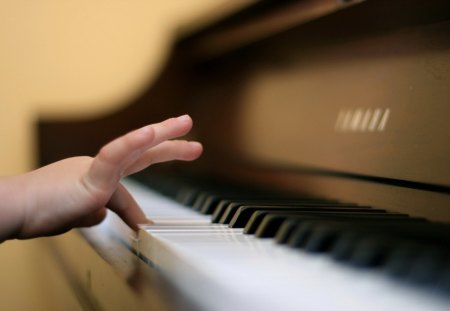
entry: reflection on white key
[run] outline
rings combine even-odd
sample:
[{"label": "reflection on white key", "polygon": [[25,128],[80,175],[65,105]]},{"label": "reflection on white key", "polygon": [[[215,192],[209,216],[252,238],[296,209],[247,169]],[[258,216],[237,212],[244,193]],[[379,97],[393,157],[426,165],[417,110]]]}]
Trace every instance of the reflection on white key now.
[{"label": "reflection on white key", "polygon": [[210,225],[211,221],[209,217],[198,219],[183,219],[159,217],[153,217],[153,224],[147,225],[144,226],[191,226]]}]

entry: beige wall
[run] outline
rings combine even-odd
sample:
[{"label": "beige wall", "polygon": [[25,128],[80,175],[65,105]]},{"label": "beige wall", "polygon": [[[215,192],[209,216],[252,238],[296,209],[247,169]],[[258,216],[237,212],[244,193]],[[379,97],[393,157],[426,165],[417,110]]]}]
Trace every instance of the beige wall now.
[{"label": "beige wall", "polygon": [[172,41],[178,33],[193,27],[248,1],[209,1],[203,0],[177,1],[71,0],[42,0],[38,1],[20,0],[0,0],[0,147],[0,175],[14,174],[31,168],[35,151],[32,130],[33,120],[40,114],[62,117],[67,116],[84,116],[100,114],[127,103],[129,98],[136,95],[155,78],[169,52]]},{"label": "beige wall", "polygon": [[48,246],[44,244],[44,240],[32,240],[30,241],[10,241],[3,243],[0,247],[0,310],[5,310],[18,311],[25,310],[40,311],[57,310],[78,311],[82,309],[74,293],[72,293],[70,286],[65,280],[61,271],[54,268],[55,262],[48,251]]},{"label": "beige wall", "polygon": [[[135,96],[156,77],[170,50],[171,44],[176,36],[250,1],[206,0],[174,0],[170,1],[142,0],[127,1],[123,0],[0,0],[0,176],[15,174],[31,169],[34,165],[35,144],[33,129],[33,123],[39,115],[60,117],[84,117],[98,115],[126,104],[131,97]],[[57,278],[57,272],[51,270],[47,256],[42,251],[40,240],[24,242],[19,240],[0,244],[0,310],[52,310],[42,297],[41,288],[52,278]],[[68,310],[77,310],[78,306],[69,293],[66,298]],[[48,268],[48,274],[37,273]],[[64,283],[60,280],[61,290],[64,291]]]}]

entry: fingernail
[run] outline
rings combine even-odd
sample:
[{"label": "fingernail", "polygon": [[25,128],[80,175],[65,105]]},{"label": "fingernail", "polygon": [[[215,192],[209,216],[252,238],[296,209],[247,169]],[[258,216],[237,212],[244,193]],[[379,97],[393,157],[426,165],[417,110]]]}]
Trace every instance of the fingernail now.
[{"label": "fingernail", "polygon": [[184,114],[184,115],[178,117],[177,119],[184,122],[185,121],[189,121],[191,119],[189,115],[188,114]]},{"label": "fingernail", "polygon": [[196,141],[191,141],[190,143],[191,145],[197,147],[195,148],[199,148],[203,149],[203,147],[201,143]]}]

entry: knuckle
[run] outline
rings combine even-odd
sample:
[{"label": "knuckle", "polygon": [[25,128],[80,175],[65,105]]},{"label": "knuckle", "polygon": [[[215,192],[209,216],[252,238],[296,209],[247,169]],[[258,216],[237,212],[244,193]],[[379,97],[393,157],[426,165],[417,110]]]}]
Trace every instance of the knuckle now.
[{"label": "knuckle", "polygon": [[110,151],[108,145],[106,145],[101,148],[97,156],[100,160],[104,160],[107,161],[110,157]]}]

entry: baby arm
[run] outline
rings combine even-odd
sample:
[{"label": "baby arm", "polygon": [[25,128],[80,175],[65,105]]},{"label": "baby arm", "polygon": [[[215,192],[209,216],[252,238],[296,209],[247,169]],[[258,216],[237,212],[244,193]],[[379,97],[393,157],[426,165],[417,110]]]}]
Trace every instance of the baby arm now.
[{"label": "baby arm", "polygon": [[136,229],[138,224],[148,222],[142,211],[129,193],[120,183],[121,178],[139,171],[155,163],[173,160],[182,160],[189,161],[198,158],[202,152],[202,147],[199,143],[172,139],[186,134],[192,128],[192,119],[188,116],[181,116],[157,124],[149,125],[129,133],[105,145],[94,158],[85,156],[69,158],[49,165],[25,174],[0,179],[0,241],[13,238],[23,239],[56,234],[67,231],[74,227],[92,226],[102,221],[106,215],[106,210],[110,209],[119,215],[131,228]]}]

